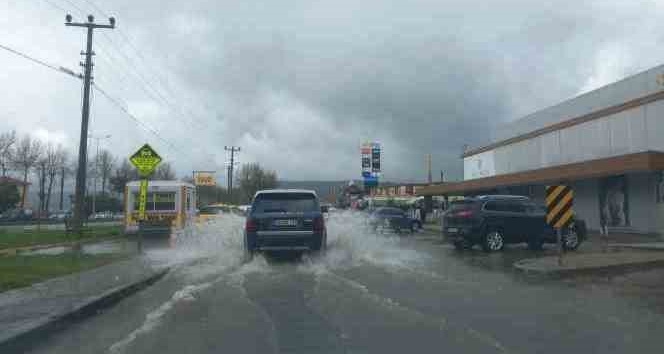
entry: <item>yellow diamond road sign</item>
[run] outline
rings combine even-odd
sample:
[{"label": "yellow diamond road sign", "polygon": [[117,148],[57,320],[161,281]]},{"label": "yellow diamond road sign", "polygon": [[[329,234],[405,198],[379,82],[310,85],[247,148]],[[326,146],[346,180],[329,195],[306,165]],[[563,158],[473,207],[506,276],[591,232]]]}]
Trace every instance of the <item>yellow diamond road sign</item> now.
[{"label": "yellow diamond road sign", "polygon": [[135,153],[130,157],[131,163],[136,167],[138,171],[141,176],[147,176],[151,174],[162,160],[160,156],[147,144],[145,144]]}]

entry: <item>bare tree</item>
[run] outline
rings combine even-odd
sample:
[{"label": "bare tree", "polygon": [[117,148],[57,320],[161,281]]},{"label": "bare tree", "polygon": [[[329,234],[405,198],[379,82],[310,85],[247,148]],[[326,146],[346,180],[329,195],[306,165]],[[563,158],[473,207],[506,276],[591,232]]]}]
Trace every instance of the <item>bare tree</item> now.
[{"label": "bare tree", "polygon": [[54,150],[51,144],[49,147],[46,152],[47,164],[47,175],[48,177],[45,206],[44,210],[46,211],[50,210],[50,204],[53,186],[56,179],[56,176],[65,162],[66,158],[66,152],[60,144]]},{"label": "bare tree", "polygon": [[64,183],[66,176],[70,173],[72,169],[69,165],[69,156],[66,150],[62,150],[61,155],[59,159],[59,167],[58,165],[60,176],[60,188],[58,210],[64,210]]},{"label": "bare tree", "polygon": [[6,176],[7,171],[12,160],[13,154],[13,147],[17,140],[15,131],[11,131],[0,134],[0,168],[2,176]]},{"label": "bare tree", "polygon": [[107,150],[102,150],[97,158],[96,165],[98,168],[98,173],[101,178],[101,194],[105,194],[106,192],[107,183],[109,180],[116,163],[115,157]]},{"label": "bare tree", "polygon": [[116,193],[120,194],[124,193],[126,183],[132,180],[136,180],[139,178],[137,170],[131,165],[127,159],[123,159],[121,164],[115,170],[114,176],[110,177],[109,181],[112,191]]},{"label": "bare tree", "polygon": [[176,176],[170,163],[161,163],[157,168],[153,174],[150,179],[155,180],[176,180]]},{"label": "bare tree", "polygon": [[242,165],[236,177],[238,181],[241,199],[243,203],[250,201],[251,199],[258,190],[275,188],[277,184],[277,177],[276,172],[263,169],[258,163],[251,163]]},{"label": "bare tree", "polygon": [[22,172],[24,185],[22,196],[20,203],[20,207],[22,210],[25,206],[27,186],[29,172],[35,165],[39,159],[42,153],[42,142],[36,139],[32,139],[29,135],[26,135],[18,141],[14,150],[13,161],[14,166]]},{"label": "bare tree", "polygon": [[37,160],[37,172],[39,189],[38,196],[40,201],[39,210],[45,212],[49,210],[50,200],[53,184],[60,165],[60,161],[63,149],[60,145],[56,148],[50,143],[43,149],[41,157]]}]

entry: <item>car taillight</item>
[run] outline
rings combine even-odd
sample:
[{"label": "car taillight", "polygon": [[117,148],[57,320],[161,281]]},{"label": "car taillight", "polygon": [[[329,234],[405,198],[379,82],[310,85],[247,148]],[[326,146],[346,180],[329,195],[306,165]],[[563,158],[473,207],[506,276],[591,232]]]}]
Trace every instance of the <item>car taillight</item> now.
[{"label": "car taillight", "polygon": [[258,227],[255,219],[247,218],[245,224],[245,231],[249,232],[253,232],[257,231]]},{"label": "car taillight", "polygon": [[463,210],[465,211],[461,211],[456,214],[457,217],[461,217],[466,218],[472,217],[474,213],[470,210]]},{"label": "car taillight", "polygon": [[316,217],[313,222],[313,230],[316,232],[320,232],[324,230],[325,226],[324,220],[322,216],[318,217]]}]

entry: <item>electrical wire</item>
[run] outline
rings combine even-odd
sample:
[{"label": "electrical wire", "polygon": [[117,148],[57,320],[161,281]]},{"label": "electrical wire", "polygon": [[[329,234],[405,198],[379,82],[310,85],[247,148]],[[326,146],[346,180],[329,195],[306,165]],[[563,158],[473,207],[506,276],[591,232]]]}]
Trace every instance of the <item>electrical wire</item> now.
[{"label": "electrical wire", "polygon": [[[124,82],[130,76],[136,79],[139,88],[152,100],[156,103],[172,113],[174,118],[186,125],[193,123],[201,130],[209,130],[209,124],[202,122],[198,116],[185,104],[181,102],[173,103],[173,100],[177,101],[178,95],[161,79],[161,75],[153,69],[153,66],[148,65],[145,58],[122,30],[118,28],[119,33],[136,57],[143,63],[145,68],[151,69],[142,71],[151,73],[152,80],[148,79],[141,71],[139,71],[133,61],[108,34],[102,32],[102,37],[108,42],[110,50],[104,51],[106,44],[98,43],[96,46],[106,53],[110,62],[115,64],[110,65],[115,68],[121,66],[129,69],[126,70],[115,69],[115,71],[123,75]],[[79,0],[85,2],[90,7],[104,16],[108,14],[98,6],[92,0]],[[75,8],[81,16],[85,16],[83,7],[75,4],[70,0],[60,0],[66,2]],[[49,0],[43,0],[60,10],[65,11],[62,7],[55,5]],[[117,57],[110,55],[111,51],[118,53],[123,61],[118,60]],[[190,115],[188,116],[177,107],[181,107]],[[157,78],[158,84],[156,84],[154,78]],[[168,93],[169,99],[164,93]],[[163,94],[160,90],[164,90]]]},{"label": "electrical wire", "polygon": [[[179,152],[184,152],[173,143],[162,136],[160,132],[154,128],[150,127],[128,111],[122,104],[120,100],[110,95],[97,84],[93,83],[93,88],[100,93],[119,109],[125,113],[125,115],[135,122],[147,131],[151,133],[170,147]],[[50,64],[19,51],[1,44],[0,47],[1,48],[23,58],[37,64],[58,72],[62,74],[66,74],[75,78],[81,79],[83,75],[76,75],[70,70]],[[83,95],[83,87],[81,87],[81,98]],[[81,100],[81,108],[83,103]]]},{"label": "electrical wire", "polygon": [[[184,124],[190,124],[183,112],[178,110],[174,104],[160,92],[155,88],[158,86],[151,82],[138,72],[131,58],[129,58],[109,36],[104,33],[103,35],[111,45],[112,49],[120,54],[129,67],[131,67],[135,76],[140,80],[139,85],[144,92],[156,103],[160,102],[165,105],[167,109],[184,119]],[[182,152],[177,146],[161,136],[157,130],[148,126],[130,113],[120,102],[120,100],[113,98],[105,91],[102,92],[98,85],[94,87],[129,117],[142,127],[162,140],[170,147],[175,150]],[[48,68],[81,79],[82,74],[75,74],[72,70],[62,67],[57,67],[24,54],[16,51],[8,47],[4,46],[2,48]],[[140,53],[135,46],[124,32],[120,30],[120,35],[145,66],[156,71],[153,67],[147,64],[147,60]],[[171,97],[176,97],[173,90],[162,80],[160,75],[152,73],[159,81],[161,89],[169,93]],[[129,76],[130,70],[118,70],[115,64],[109,65],[122,75],[123,86],[120,87],[126,87],[126,81]],[[61,0],[72,6],[81,16],[86,16],[83,8],[70,0]],[[59,11],[69,13],[66,9],[51,0],[43,0],[45,3]],[[103,16],[107,13],[90,0],[82,0],[97,11]],[[190,115],[190,119],[197,116],[186,105],[180,104]],[[108,60],[104,60],[109,64],[114,62],[117,64],[121,62],[118,59],[109,55]],[[193,119],[202,129],[209,130],[209,125],[202,123],[196,119]],[[201,152],[208,150],[195,146],[190,146],[193,150]],[[152,88],[152,92],[145,87]],[[206,104],[205,108],[210,109]]]},{"label": "electrical wire", "polygon": [[[136,47],[122,28],[118,27],[116,29],[121,37],[128,46],[130,50],[139,61],[143,64],[144,68],[148,68],[143,72],[149,72],[151,77],[160,84],[156,85],[143,77],[142,78],[151,89],[159,96],[163,103],[167,104],[172,109],[176,111],[178,110],[169,102],[179,97],[170,86],[162,79],[163,73],[158,72],[153,65],[149,65],[147,60],[140,50]],[[122,54],[130,67],[135,68],[131,60],[108,35],[104,33],[103,35],[115,49]],[[95,2],[91,0],[80,0],[86,3],[103,16],[109,17],[108,13],[95,4]],[[179,104],[179,106],[183,107],[190,116],[192,118],[199,118],[186,104]],[[155,88],[158,86],[170,97],[170,101],[160,92]],[[199,121],[196,123],[203,124],[202,128],[206,129],[209,127]],[[179,111],[179,115],[183,115],[183,113]]]},{"label": "electrical wire", "polygon": [[23,58],[31,61],[32,62],[50,69],[76,77],[78,76],[68,69],[61,66],[57,67],[54,65],[49,64],[41,60],[35,58],[19,51],[2,44],[0,44],[0,48]]},{"label": "electrical wire", "polygon": [[96,84],[92,87],[101,94],[113,104],[122,111],[131,119],[144,128],[170,147],[179,152],[183,152],[181,149],[162,136],[157,130],[149,126],[140,120],[130,112],[128,110],[119,99],[117,99],[111,96],[104,90]]}]

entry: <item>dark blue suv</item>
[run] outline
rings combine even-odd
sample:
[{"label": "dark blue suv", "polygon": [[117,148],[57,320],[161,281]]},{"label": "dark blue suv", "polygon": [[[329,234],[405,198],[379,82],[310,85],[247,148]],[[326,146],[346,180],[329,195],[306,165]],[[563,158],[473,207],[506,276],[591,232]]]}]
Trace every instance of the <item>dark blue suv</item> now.
[{"label": "dark blue suv", "polygon": [[[557,239],[555,230],[545,221],[546,209],[543,205],[538,204],[523,196],[499,195],[488,195],[462,199],[452,203],[443,220],[443,235],[459,250],[478,244],[487,252],[502,250],[505,244],[518,243],[527,243],[530,248],[536,250],[542,248],[543,243],[555,243]],[[562,231],[562,245],[565,250],[575,250],[586,237],[586,226],[584,220],[576,219],[570,226]]]},{"label": "dark blue suv", "polygon": [[401,231],[408,231],[412,233],[417,229],[422,227],[421,222],[418,220],[410,217],[401,209],[393,207],[379,207],[372,212],[369,217],[369,224],[374,231],[377,231],[380,226],[382,232],[386,229],[391,229],[397,233],[401,233]]},{"label": "dark blue suv", "polygon": [[321,251],[326,248],[327,236],[325,221],[318,198],[315,192],[310,190],[277,189],[259,191],[255,195],[251,205],[250,211],[246,219],[244,241],[246,251],[251,254],[257,251]]}]

